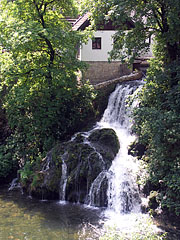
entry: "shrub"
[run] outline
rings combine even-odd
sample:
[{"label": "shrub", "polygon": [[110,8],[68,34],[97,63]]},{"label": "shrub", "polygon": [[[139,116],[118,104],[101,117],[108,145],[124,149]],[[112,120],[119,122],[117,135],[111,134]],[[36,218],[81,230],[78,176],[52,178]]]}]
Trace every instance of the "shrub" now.
[{"label": "shrub", "polygon": [[140,143],[141,142],[147,146],[146,156],[143,158],[146,162],[149,175],[149,179],[155,189],[149,189],[152,190],[158,190],[158,199],[162,208],[178,215],[180,214],[180,157],[179,153],[180,145],[180,84],[172,85],[172,82],[178,82],[180,74],[180,69],[178,64],[174,64],[174,66],[169,66],[164,70],[158,65],[154,65],[150,68],[146,83],[140,96],[140,107],[135,109],[134,114],[135,123],[134,128],[135,131],[138,135]]}]

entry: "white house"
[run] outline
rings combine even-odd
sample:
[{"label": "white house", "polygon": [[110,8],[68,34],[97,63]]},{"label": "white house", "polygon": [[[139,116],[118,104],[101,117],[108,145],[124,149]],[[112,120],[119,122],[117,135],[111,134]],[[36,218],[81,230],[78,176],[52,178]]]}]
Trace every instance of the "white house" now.
[{"label": "white house", "polygon": [[[129,74],[133,71],[124,64],[117,60],[113,61],[110,64],[108,61],[108,52],[112,51],[113,45],[113,36],[116,32],[115,28],[111,22],[99,27],[94,34],[94,39],[89,39],[87,43],[80,46],[79,55],[79,59],[89,64],[89,67],[85,74],[85,78],[90,80],[91,83],[94,84],[104,81],[120,77],[121,76]],[[83,30],[90,25],[89,16],[90,16],[89,12],[84,15],[79,17],[73,25],[73,30]],[[134,25],[131,23],[127,23],[127,27],[130,29]],[[145,59],[150,56],[144,56],[144,60]],[[139,64],[139,59],[136,64]]]}]

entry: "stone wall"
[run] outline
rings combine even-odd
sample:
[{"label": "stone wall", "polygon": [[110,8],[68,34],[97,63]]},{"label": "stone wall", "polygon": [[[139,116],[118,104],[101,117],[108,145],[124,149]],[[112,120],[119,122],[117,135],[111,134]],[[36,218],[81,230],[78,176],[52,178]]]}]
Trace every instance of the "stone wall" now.
[{"label": "stone wall", "polygon": [[117,62],[113,62],[109,63],[104,61],[94,61],[90,62],[86,62],[88,65],[89,66],[86,72],[84,73],[83,78],[89,80],[92,85],[96,84],[109,80],[120,77],[126,75],[130,74],[132,71],[132,69],[128,68],[127,65],[121,63],[116,61]]}]

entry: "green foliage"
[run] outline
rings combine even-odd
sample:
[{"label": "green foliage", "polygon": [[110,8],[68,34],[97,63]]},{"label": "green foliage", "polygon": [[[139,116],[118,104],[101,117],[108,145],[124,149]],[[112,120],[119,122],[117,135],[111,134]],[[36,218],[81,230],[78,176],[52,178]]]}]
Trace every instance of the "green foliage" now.
[{"label": "green foliage", "polygon": [[83,126],[84,122],[93,112],[92,100],[94,97],[93,89],[87,84],[78,84],[77,79],[78,71],[85,67],[76,59],[77,47],[81,38],[80,34],[73,32],[71,26],[65,18],[67,16],[74,16],[77,12],[72,0],[55,1],[47,0],[32,0],[22,1],[24,0],[10,1],[2,0],[0,4],[0,47],[3,53],[0,56],[0,93],[2,100],[3,106],[6,112],[8,123],[12,131],[11,139],[15,143],[13,153],[10,159],[14,158],[23,165],[27,161],[32,163],[41,156],[44,156],[49,149],[54,145],[56,141],[64,138],[79,130]]},{"label": "green foliage", "polygon": [[61,139],[74,131],[79,129],[84,120],[88,115],[88,110],[92,109],[90,98],[92,100],[91,89],[87,86],[80,87],[72,86],[62,86],[61,81],[59,87],[56,83],[55,87],[52,84],[50,89],[42,85],[38,89],[31,85],[30,87],[27,83],[23,85],[17,86],[10,93],[7,97],[5,107],[6,109],[10,127],[14,130],[14,137],[24,145],[23,147],[26,151],[28,148],[28,154],[33,153],[35,147],[39,151],[47,150],[52,147],[56,140]]},{"label": "green foliage", "polygon": [[24,166],[23,170],[21,170],[19,171],[22,184],[26,184],[27,181],[31,178],[32,178],[33,172],[31,163],[27,161],[25,165]]},{"label": "green foliage", "polygon": [[173,66],[171,66],[162,72],[161,66],[155,65],[152,66],[149,71],[149,77],[147,78],[147,82],[140,96],[140,107],[135,109],[134,115],[135,119],[135,124],[134,128],[139,137],[139,141],[146,145],[148,149],[144,158],[147,164],[149,173],[150,173],[149,179],[153,186],[158,189],[158,194],[157,199],[160,203],[162,208],[175,213],[178,215],[180,214],[180,204],[179,206],[180,198],[180,157],[179,153],[180,145],[180,84],[171,86],[172,78],[172,75],[176,74],[173,79],[176,83],[179,79],[180,69],[178,64]]},{"label": "green foliage", "polygon": [[[157,44],[156,51],[159,57],[165,62],[171,62],[178,59],[180,55],[180,48],[179,44],[180,40],[180,33],[176,30],[180,28],[180,20],[179,16],[180,8],[180,4],[179,0],[156,0],[152,1],[140,0],[123,0],[119,1],[115,0],[100,0],[96,1],[86,1],[90,12],[92,12],[93,23],[96,27],[101,21],[107,21],[112,20],[115,25],[120,27],[114,37],[114,44],[113,49],[110,54],[110,59],[120,59],[123,61],[128,61],[133,62],[133,60],[144,52],[148,51],[150,46],[150,40],[152,37]],[[133,27],[128,31],[124,32],[127,28],[128,21]]]},{"label": "green foliage", "polygon": [[0,145],[0,178],[7,178],[11,176],[18,168],[18,164],[16,159],[14,155],[14,144],[12,140],[13,139],[9,139],[8,144]]}]

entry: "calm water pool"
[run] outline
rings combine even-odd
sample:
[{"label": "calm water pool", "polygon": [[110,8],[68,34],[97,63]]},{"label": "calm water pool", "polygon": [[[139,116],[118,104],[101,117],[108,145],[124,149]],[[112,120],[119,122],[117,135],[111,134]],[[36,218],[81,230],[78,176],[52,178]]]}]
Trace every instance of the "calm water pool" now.
[{"label": "calm water pool", "polygon": [[24,195],[16,191],[9,191],[4,187],[0,187],[0,240],[7,240],[11,239],[18,240],[63,240],[96,239],[95,235],[91,232],[92,228],[90,226],[98,225],[100,219],[101,211],[100,209],[90,209],[78,204],[61,204],[56,201],[40,201],[33,199],[31,199]]}]

